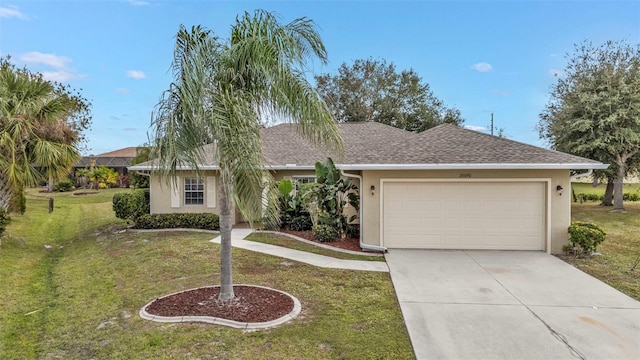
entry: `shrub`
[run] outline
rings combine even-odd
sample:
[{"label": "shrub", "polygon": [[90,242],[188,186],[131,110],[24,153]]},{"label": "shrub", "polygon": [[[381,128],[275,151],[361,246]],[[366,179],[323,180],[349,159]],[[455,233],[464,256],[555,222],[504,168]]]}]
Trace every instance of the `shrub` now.
[{"label": "shrub", "polygon": [[145,189],[136,189],[129,192],[115,193],[113,199],[113,209],[117,218],[136,221],[136,219],[143,215],[150,213],[150,201],[149,190]]},{"label": "shrub", "polygon": [[623,201],[640,201],[640,194],[636,193],[623,193]]},{"label": "shrub", "polygon": [[346,228],[346,229],[345,233],[347,237],[358,238],[360,234],[360,229],[358,224],[348,224]]},{"label": "shrub", "polygon": [[598,245],[604,241],[605,239],[606,232],[597,225],[592,223],[580,222],[573,222],[568,228],[570,244],[574,251],[576,251],[576,255],[584,254],[589,255],[596,251]]},{"label": "shrub", "polygon": [[6,211],[3,210],[5,209],[0,208],[0,235],[2,235],[10,221],[10,218]]},{"label": "shrub", "polygon": [[328,225],[321,224],[313,226],[313,234],[317,241],[322,242],[330,242],[336,240],[339,236],[339,231],[334,226]]},{"label": "shrub", "polygon": [[75,187],[72,181],[68,179],[64,179],[59,181],[54,185],[54,191],[59,192],[68,192],[74,190]]},{"label": "shrub", "polygon": [[591,193],[581,193],[577,195],[579,196],[577,197],[583,197],[581,198],[585,201],[602,201],[604,197],[605,196]]},{"label": "shrub", "polygon": [[311,230],[313,225],[312,222],[311,218],[308,214],[306,215],[301,215],[294,217],[289,221],[288,225],[289,229],[293,230],[294,231],[304,231]]},{"label": "shrub", "polygon": [[215,230],[219,230],[219,218],[217,214],[207,213],[185,213],[181,214],[145,214],[138,217],[134,227],[138,229],[160,229],[183,228]]},{"label": "shrub", "polygon": [[12,191],[11,196],[9,203],[9,213],[23,214],[26,210],[26,198],[24,192],[22,188]]}]

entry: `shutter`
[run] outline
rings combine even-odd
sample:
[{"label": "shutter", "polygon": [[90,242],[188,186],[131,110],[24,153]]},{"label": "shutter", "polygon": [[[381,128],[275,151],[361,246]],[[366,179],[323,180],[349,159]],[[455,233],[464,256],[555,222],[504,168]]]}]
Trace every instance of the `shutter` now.
[{"label": "shutter", "polygon": [[214,176],[207,176],[206,179],[206,197],[207,207],[210,208],[215,208],[216,206],[217,201],[216,192],[216,177]]},{"label": "shutter", "polygon": [[180,206],[180,177],[176,176],[175,182],[171,181],[170,185],[171,189],[171,208],[179,208]]}]

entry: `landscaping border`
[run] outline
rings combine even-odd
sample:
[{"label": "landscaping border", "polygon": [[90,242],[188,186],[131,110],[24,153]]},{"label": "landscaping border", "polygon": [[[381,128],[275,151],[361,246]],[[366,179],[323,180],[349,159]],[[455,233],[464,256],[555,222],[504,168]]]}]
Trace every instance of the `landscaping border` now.
[{"label": "landscaping border", "polygon": [[232,286],[241,286],[261,288],[281,293],[291,298],[294,303],[293,308],[291,312],[277,319],[265,322],[240,322],[226,319],[207,316],[179,316],[171,317],[155,315],[151,314],[146,311],[147,307],[156,301],[170,296],[194,290],[205,288],[214,288],[220,286],[204,286],[180,291],[165,295],[155,299],[146,304],[139,312],[139,316],[146,320],[165,323],[185,323],[197,322],[220,325],[249,331],[266,329],[275,327],[295,319],[300,313],[302,308],[299,300],[291,294],[278,290],[267,287],[255,285],[235,284]]},{"label": "landscaping border", "polygon": [[311,245],[319,247],[326,249],[344,253],[355,255],[359,255],[375,257],[382,257],[385,255],[381,253],[375,253],[363,251],[361,252],[344,249],[316,242],[299,237],[298,236],[283,232],[263,230],[255,230],[254,233],[267,233],[285,236],[305,243]]}]

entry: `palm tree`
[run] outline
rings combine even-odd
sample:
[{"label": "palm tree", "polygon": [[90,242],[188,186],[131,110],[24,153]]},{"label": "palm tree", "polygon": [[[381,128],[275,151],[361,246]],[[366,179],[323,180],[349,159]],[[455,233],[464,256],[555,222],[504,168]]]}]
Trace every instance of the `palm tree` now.
[{"label": "palm tree", "polygon": [[209,31],[198,26],[189,31],[181,26],[177,34],[172,66],[174,81],[164,93],[152,116],[155,129],[154,149],[161,175],[168,181],[174,181],[178,165],[187,165],[199,172],[198,166],[204,159],[203,144],[214,144],[214,160],[218,164],[220,180],[219,197],[221,244],[221,288],[219,300],[224,301],[234,298],[231,263],[231,216],[234,204],[252,225],[264,216],[268,220],[277,217],[277,212],[263,214],[263,189],[270,199],[276,197],[275,187],[264,184],[274,182],[269,172],[265,170],[260,136],[263,114],[267,113],[297,124],[301,133],[315,143],[331,147],[341,154],[342,144],[336,124],[328,108],[305,77],[306,62],[314,57],[326,64],[326,52],[312,20],[300,18],[284,25],[271,13],[261,10],[236,18],[229,41],[222,41]]},{"label": "palm tree", "polygon": [[37,167],[46,168],[47,175],[53,177],[65,176],[73,164],[80,156],[74,144],[78,138],[72,125],[65,120],[77,109],[78,104],[75,99],[57,90],[54,84],[43,79],[41,75],[31,73],[25,69],[16,69],[7,59],[0,60],[0,209],[8,210],[12,194],[16,191],[20,191],[23,187],[36,185],[44,176]]}]

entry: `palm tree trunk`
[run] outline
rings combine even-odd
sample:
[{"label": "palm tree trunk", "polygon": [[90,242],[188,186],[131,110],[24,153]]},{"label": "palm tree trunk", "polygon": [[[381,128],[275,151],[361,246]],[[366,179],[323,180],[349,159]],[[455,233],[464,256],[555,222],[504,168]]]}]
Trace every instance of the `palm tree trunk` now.
[{"label": "palm tree trunk", "polygon": [[219,197],[220,215],[221,253],[220,265],[221,263],[221,279],[219,301],[227,301],[233,299],[235,296],[233,288],[232,271],[231,234],[232,229],[231,218],[233,206],[231,200],[232,186],[229,177],[224,175],[222,171],[221,172]]},{"label": "palm tree trunk", "polygon": [[47,186],[47,191],[50,193],[54,191],[54,181],[53,174],[49,174]]},{"label": "palm tree trunk", "polygon": [[4,211],[8,211],[9,209],[12,194],[12,190],[8,185],[6,182],[5,178],[1,175],[0,176],[0,208],[4,210]]}]

